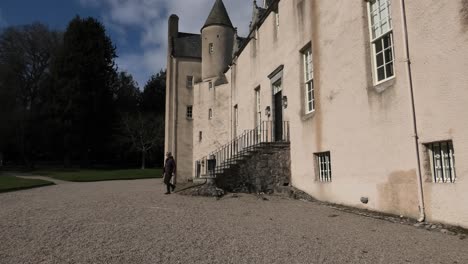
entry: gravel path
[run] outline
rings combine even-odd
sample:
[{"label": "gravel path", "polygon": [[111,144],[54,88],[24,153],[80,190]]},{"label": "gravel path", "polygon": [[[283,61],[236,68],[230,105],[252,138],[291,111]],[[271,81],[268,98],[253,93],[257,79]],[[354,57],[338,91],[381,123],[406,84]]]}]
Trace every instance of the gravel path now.
[{"label": "gravel path", "polygon": [[39,263],[209,263],[411,263],[468,263],[468,240],[461,240],[457,237],[345,213],[313,203],[272,196],[266,201],[251,195],[242,195],[238,198],[226,197],[218,200],[211,198],[195,198],[178,195],[163,195],[164,187],[160,179],[146,180],[64,184],[17,192],[0,194],[0,264]]}]

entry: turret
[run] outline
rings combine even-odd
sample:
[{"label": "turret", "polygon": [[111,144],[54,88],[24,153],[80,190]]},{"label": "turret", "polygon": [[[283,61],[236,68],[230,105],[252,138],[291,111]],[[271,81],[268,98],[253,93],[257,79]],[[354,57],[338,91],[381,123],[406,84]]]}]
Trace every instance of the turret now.
[{"label": "turret", "polygon": [[222,0],[216,0],[216,1],[205,23],[201,30],[202,42],[202,78],[204,81],[212,78],[215,78],[222,75],[227,66],[231,63],[235,36],[235,30],[232,24],[224,4]]}]

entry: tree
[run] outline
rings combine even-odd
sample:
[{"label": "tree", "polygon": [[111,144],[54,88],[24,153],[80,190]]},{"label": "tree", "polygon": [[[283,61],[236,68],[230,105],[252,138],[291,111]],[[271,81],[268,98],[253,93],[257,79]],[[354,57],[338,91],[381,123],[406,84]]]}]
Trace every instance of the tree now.
[{"label": "tree", "polygon": [[114,103],[116,110],[120,117],[127,113],[136,113],[140,104],[141,97],[141,93],[137,86],[137,85],[132,76],[132,75],[126,72],[120,72],[117,76],[116,81],[114,85],[114,89],[113,93]]},{"label": "tree", "polygon": [[[153,75],[146,84],[143,91],[141,95],[141,103],[140,108],[142,112],[148,115],[158,116],[162,120],[164,120],[165,114],[165,105],[166,97],[165,93],[166,89],[166,70],[162,70],[158,73]],[[151,152],[153,159],[157,161],[162,161],[164,158],[164,143],[162,140],[159,145],[155,146]],[[160,122],[160,129],[161,137],[164,138],[164,122]]]},{"label": "tree", "polygon": [[[0,116],[3,121],[0,127],[0,135],[3,139],[8,135],[14,134],[16,138],[15,144],[25,164],[30,167],[34,166],[34,156],[39,150],[38,146],[40,131],[43,126],[44,108],[47,100],[44,91],[50,83],[50,64],[55,54],[55,50],[61,45],[61,33],[54,31],[50,31],[44,24],[36,23],[31,25],[12,27],[6,28],[0,35],[0,94],[2,109]],[[3,140],[0,144],[1,149],[10,143]]]},{"label": "tree", "polygon": [[166,70],[162,70],[158,73],[153,75],[147,83],[144,88],[142,95],[142,101],[141,103],[142,111],[146,113],[153,113],[159,115],[164,115],[165,111],[165,104],[166,96],[165,98],[166,82]]},{"label": "tree", "polygon": [[164,121],[162,117],[148,114],[146,115],[139,113],[135,115],[127,114],[123,116],[121,123],[121,129],[122,133],[121,142],[130,144],[131,148],[141,153],[141,169],[146,169],[146,158],[149,151],[156,147],[164,144]]},{"label": "tree", "polygon": [[77,16],[70,22],[64,35],[64,45],[54,66],[55,88],[54,92],[55,114],[62,124],[63,138],[63,148],[66,165],[70,165],[71,156],[79,156],[82,166],[89,166],[91,159],[95,160],[105,155],[111,142],[113,122],[116,118],[113,100],[113,84],[117,75],[114,60],[116,56],[115,48],[106,33],[104,26],[94,18],[87,18],[83,19]]}]

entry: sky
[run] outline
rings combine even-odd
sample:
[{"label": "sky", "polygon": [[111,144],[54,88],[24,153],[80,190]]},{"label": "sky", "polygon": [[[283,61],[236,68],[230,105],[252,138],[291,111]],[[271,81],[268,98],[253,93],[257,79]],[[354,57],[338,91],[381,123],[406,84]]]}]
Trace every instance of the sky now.
[{"label": "sky", "polygon": [[[119,70],[129,72],[142,88],[151,76],[166,67],[167,39],[167,19],[172,14],[176,14],[180,17],[179,30],[183,32],[199,33],[213,5],[215,0],[0,0],[0,28],[11,26],[29,24],[35,22],[40,22],[48,25],[50,29],[65,30],[69,21],[77,15],[84,17],[94,17],[103,23],[117,50],[118,57],[116,60]],[[227,9],[234,26],[238,27],[239,35],[246,36],[252,13],[252,0],[224,0]]]}]

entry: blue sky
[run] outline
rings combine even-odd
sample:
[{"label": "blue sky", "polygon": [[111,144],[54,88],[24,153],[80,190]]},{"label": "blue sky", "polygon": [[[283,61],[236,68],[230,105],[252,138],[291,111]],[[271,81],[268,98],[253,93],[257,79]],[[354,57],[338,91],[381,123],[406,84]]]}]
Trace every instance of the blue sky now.
[{"label": "blue sky", "polygon": [[[84,17],[92,16],[101,21],[105,26],[109,35],[116,46],[118,55],[117,62],[119,69],[131,73],[142,88],[152,74],[157,73],[160,69],[165,68],[167,47],[167,19],[170,14],[177,14],[180,18],[180,30],[186,32],[199,33],[202,26],[215,0],[0,0],[0,27],[27,24],[38,21],[48,25],[52,29],[64,30],[71,19],[76,15]],[[238,27],[240,35],[246,35],[251,17],[252,7],[252,0],[224,0],[234,26]]]}]

